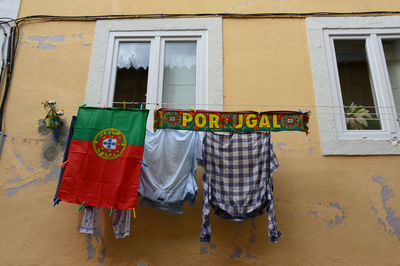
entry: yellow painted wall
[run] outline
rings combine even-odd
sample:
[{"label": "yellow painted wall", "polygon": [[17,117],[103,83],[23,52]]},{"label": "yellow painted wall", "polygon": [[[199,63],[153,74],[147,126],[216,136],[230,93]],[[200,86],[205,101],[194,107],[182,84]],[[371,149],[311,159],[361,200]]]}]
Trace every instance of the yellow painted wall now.
[{"label": "yellow painted wall", "polygon": [[[195,207],[185,206],[183,215],[166,214],[144,206],[138,206],[137,217],[132,223],[130,238],[115,241],[107,209],[100,216],[100,230],[92,237],[78,232],[81,216],[74,204],[62,203],[54,208],[50,207],[57,183],[59,164],[62,160],[63,143],[57,144],[38,122],[46,115],[40,102],[51,99],[67,100],[72,102],[59,101],[58,107],[67,111],[65,115],[68,125],[70,119],[84,99],[95,26],[95,22],[35,22],[22,25],[21,35],[10,93],[8,98],[3,129],[8,135],[0,162],[0,237],[0,264],[61,264],[65,265],[98,264],[110,264],[135,265],[141,261],[153,265],[228,265],[232,264],[283,265],[400,265],[400,207],[397,200],[400,190],[400,156],[321,156],[319,131],[314,108],[308,137],[302,133],[273,133],[273,140],[280,165],[275,177],[276,216],[283,237],[275,246],[268,241],[266,215],[241,223],[230,222],[211,215],[212,243],[204,246],[199,243],[202,200],[202,192],[200,188]],[[224,82],[224,103],[232,104],[315,105],[315,101],[305,19],[223,19]],[[398,1],[202,1],[160,1],[155,2],[123,1],[76,1],[22,0],[19,17],[36,14],[78,15],[145,13],[208,12],[280,12],[392,10],[400,9]],[[228,110],[238,110],[243,108],[224,107]]]}]

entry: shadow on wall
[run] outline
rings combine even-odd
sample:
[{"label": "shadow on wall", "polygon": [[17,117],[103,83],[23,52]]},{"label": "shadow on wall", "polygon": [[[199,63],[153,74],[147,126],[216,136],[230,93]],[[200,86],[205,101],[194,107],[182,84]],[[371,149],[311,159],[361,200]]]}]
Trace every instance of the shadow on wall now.
[{"label": "shadow on wall", "polygon": [[[15,195],[22,190],[34,184],[37,185],[53,180],[58,180],[60,169],[59,164],[64,151],[68,135],[68,126],[63,126],[61,129],[59,141],[55,141],[51,130],[46,127],[42,120],[38,120],[38,132],[46,138],[42,139],[26,139],[18,140],[12,137],[10,140],[13,147],[13,153],[20,165],[11,165],[12,173],[12,178],[8,179],[8,183],[13,184],[5,189],[5,193],[10,197]],[[41,161],[40,165],[37,170],[32,166],[32,162],[25,158],[18,149],[18,144],[31,145],[37,144],[42,142]],[[66,121],[63,120],[64,125],[66,125]],[[50,198],[48,202],[52,202]]]}]

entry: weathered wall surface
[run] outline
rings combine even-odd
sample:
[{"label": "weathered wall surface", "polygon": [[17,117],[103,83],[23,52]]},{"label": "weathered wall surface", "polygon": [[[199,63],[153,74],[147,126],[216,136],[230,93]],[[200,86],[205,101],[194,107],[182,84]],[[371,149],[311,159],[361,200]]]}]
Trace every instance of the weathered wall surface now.
[{"label": "weathered wall surface", "polygon": [[[84,100],[95,22],[36,22],[23,24],[12,84],[7,104],[4,129],[8,136],[0,162],[0,236],[1,264],[114,264],[135,265],[141,261],[153,265],[222,265],[226,264],[295,265],[400,265],[398,253],[400,246],[400,207],[397,199],[400,192],[400,160],[398,156],[322,156],[317,123],[314,112],[310,123],[311,133],[307,136],[302,133],[273,133],[273,140],[280,165],[275,177],[275,190],[277,219],[283,238],[275,245],[269,243],[267,235],[267,217],[263,216],[241,223],[231,222],[212,216],[212,244],[203,246],[199,242],[202,196],[200,189],[195,207],[185,206],[183,216],[163,213],[145,206],[138,206],[136,219],[132,221],[130,238],[114,240],[108,209],[102,212],[98,229],[92,237],[78,232],[81,216],[77,205],[62,203],[55,208],[51,208],[65,141],[55,143],[51,134],[39,121],[46,113],[41,105],[42,100],[60,99],[58,107],[70,112],[65,113],[66,125]],[[305,19],[223,19],[224,76],[224,102],[230,104],[315,105],[315,101],[306,29]],[[144,2],[120,1],[56,1],[22,1],[19,17],[34,14],[59,14],[79,15],[119,13],[226,12],[296,12],[321,10],[340,11],[399,9],[397,1],[294,1],[185,1],[179,2],[161,1],[157,4]],[[239,110],[243,107],[225,107],[226,110]]]},{"label": "weathered wall surface", "polygon": [[289,0],[238,0],[220,1],[206,0],[202,1],[190,0],[182,0],[168,1],[164,0],[148,1],[113,0],[100,2],[96,0],[81,1],[77,0],[61,0],[56,2],[48,0],[22,0],[20,12],[20,16],[35,14],[70,15],[93,15],[116,14],[122,14],[187,13],[211,13],[216,12],[221,13],[226,12],[233,13],[278,12],[304,12],[327,11],[341,12],[364,11],[399,10],[399,4],[394,0],[373,1],[355,0],[349,1],[343,0],[331,1],[307,0],[303,1]]}]

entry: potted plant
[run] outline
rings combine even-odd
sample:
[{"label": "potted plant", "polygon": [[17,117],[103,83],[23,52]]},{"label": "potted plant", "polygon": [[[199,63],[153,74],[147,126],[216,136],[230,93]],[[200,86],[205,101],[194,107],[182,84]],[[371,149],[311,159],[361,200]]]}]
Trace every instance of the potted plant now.
[{"label": "potted plant", "polygon": [[372,116],[366,108],[361,105],[356,105],[353,101],[349,106],[345,108],[345,115],[347,128],[353,130],[361,130],[368,127],[368,123],[367,119],[373,118],[372,117]]}]

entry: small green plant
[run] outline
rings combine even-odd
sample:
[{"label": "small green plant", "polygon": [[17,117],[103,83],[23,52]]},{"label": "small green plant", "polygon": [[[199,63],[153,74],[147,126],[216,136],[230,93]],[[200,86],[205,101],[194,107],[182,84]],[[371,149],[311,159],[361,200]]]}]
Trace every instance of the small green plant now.
[{"label": "small green plant", "polygon": [[367,119],[372,118],[372,116],[366,108],[360,105],[359,106],[352,102],[349,106],[345,108],[345,115],[347,128],[353,130],[361,130],[368,127],[368,123]]}]

